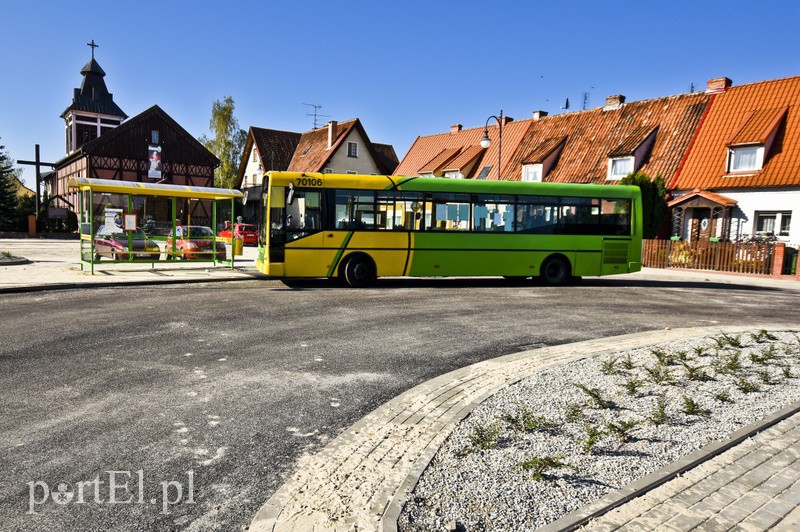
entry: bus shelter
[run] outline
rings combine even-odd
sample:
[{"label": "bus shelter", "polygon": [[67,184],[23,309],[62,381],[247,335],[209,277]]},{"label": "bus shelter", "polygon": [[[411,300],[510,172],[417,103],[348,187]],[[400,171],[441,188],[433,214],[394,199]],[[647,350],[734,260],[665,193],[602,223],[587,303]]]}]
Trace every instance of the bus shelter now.
[{"label": "bus shelter", "polygon": [[[135,263],[192,262],[211,262],[234,268],[234,254],[239,254],[241,243],[232,239],[234,221],[235,201],[243,196],[240,190],[205,187],[145,183],[75,177],[69,180],[69,187],[79,189],[80,253],[81,270],[88,266],[93,274],[97,263]],[[223,230],[229,237],[219,237]]]}]

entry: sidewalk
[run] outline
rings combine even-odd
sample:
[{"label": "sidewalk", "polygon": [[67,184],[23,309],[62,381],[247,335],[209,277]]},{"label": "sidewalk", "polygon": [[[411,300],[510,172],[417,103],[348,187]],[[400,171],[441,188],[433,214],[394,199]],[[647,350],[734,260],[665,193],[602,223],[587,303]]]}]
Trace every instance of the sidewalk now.
[{"label": "sidewalk", "polygon": [[752,324],[747,327],[708,327],[640,333],[549,347],[513,354],[471,365],[430,380],[400,395],[364,417],[316,454],[302,457],[298,462],[296,471],[261,508],[251,524],[250,531],[364,529],[394,531],[404,500],[455,426],[489,396],[547,366],[613,351],[637,348],[659,343],[724,332],[733,333],[765,326]]},{"label": "sidewalk", "polygon": [[29,260],[28,264],[9,266],[0,266],[0,293],[21,292],[48,289],[96,286],[184,283],[193,282],[213,282],[250,279],[261,276],[255,268],[256,247],[245,247],[243,256],[236,259],[234,270],[209,263],[171,264],[167,263],[157,264],[151,269],[150,264],[100,264],[95,266],[95,275],[80,270],[79,255],[79,244],[78,240],[32,239],[0,239],[0,251],[6,251]]},{"label": "sidewalk", "polygon": [[643,268],[642,271],[624,276],[610,277],[615,279],[624,277],[636,280],[650,280],[696,282],[711,282],[720,284],[743,285],[794,290],[800,290],[800,280],[790,280],[765,277],[757,277],[738,274],[728,274],[710,271],[648,268]]},{"label": "sidewalk", "polygon": [[777,530],[800,530],[800,414],[795,414],[782,422],[642,496],[632,500],[586,526],[585,530],[593,532],[621,530],[652,530],[687,531],[697,529],[759,531],[773,528]]}]

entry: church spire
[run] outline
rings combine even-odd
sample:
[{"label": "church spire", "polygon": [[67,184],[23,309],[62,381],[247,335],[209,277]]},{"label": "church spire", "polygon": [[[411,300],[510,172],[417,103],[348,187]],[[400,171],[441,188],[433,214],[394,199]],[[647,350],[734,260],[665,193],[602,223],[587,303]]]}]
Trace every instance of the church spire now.
[{"label": "church spire", "polygon": [[99,46],[93,40],[86,44],[91,47],[92,53],[90,60],[84,65],[80,72],[83,78],[80,88],[74,88],[72,103],[60,116],[67,122],[67,152],[71,153],[85,143],[120,124],[127,116],[124,112],[113,100],[113,95],[109,92],[104,79],[106,74],[94,57],[95,48]]}]

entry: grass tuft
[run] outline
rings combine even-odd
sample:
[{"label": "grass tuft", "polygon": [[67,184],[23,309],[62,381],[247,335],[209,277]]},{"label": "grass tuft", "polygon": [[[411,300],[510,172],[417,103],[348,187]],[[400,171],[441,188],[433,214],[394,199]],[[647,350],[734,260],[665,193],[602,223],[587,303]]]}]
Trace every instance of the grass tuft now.
[{"label": "grass tuft", "polygon": [[561,456],[545,456],[543,457],[536,457],[530,458],[517,464],[518,468],[530,473],[533,479],[540,479],[546,477],[546,472],[552,469],[567,467],[567,465],[560,460]]},{"label": "grass tuft", "polygon": [[554,428],[554,425],[543,418],[535,415],[534,412],[527,407],[520,407],[514,414],[505,413],[500,417],[512,428],[521,432],[532,432],[538,429],[550,430]]},{"label": "grass tuft", "polygon": [[743,377],[741,377],[734,382],[737,389],[743,393],[749,393],[758,392],[760,389],[758,385],[754,383]]},{"label": "grass tuft", "polygon": [[614,375],[617,371],[616,366],[618,361],[618,357],[612,357],[608,359],[601,361],[601,372],[606,375]]},{"label": "grass tuft", "polygon": [[658,426],[664,424],[667,419],[666,407],[667,409],[667,402],[666,398],[662,396],[657,399],[656,404],[648,420],[654,425]]},{"label": "grass tuft", "polygon": [[643,381],[634,377],[629,377],[631,378],[626,379],[623,385],[627,392],[629,396],[635,397],[637,394],[639,389],[644,383]]},{"label": "grass tuft", "polygon": [[693,399],[689,397],[684,395],[682,399],[683,403],[681,409],[682,412],[687,415],[698,416],[707,416],[710,414],[709,410],[701,408],[699,404]]},{"label": "grass tuft", "polygon": [[630,442],[632,438],[631,431],[638,423],[637,421],[625,420],[626,421],[612,422],[608,422],[606,425],[606,431],[620,439],[624,443]]},{"label": "grass tuft", "polygon": [[600,439],[604,434],[603,430],[593,425],[587,425],[585,429],[585,435],[581,442],[582,443],[583,451],[587,454],[591,454],[596,446]]},{"label": "grass tuft", "polygon": [[616,408],[616,404],[612,400],[604,398],[598,388],[590,388],[580,383],[576,383],[575,386],[586,394],[592,403],[599,409],[612,409]]}]

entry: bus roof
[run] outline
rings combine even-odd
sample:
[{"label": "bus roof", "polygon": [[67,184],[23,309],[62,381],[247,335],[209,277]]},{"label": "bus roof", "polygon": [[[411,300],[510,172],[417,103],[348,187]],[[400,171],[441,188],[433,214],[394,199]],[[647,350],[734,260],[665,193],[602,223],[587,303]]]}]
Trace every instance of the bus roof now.
[{"label": "bus roof", "polygon": [[287,186],[291,183],[300,188],[331,188],[410,191],[417,192],[442,192],[465,193],[498,194],[559,195],[626,198],[638,196],[639,188],[635,186],[587,184],[575,184],[463,179],[410,177],[399,176],[281,172],[269,172],[271,186]]}]

